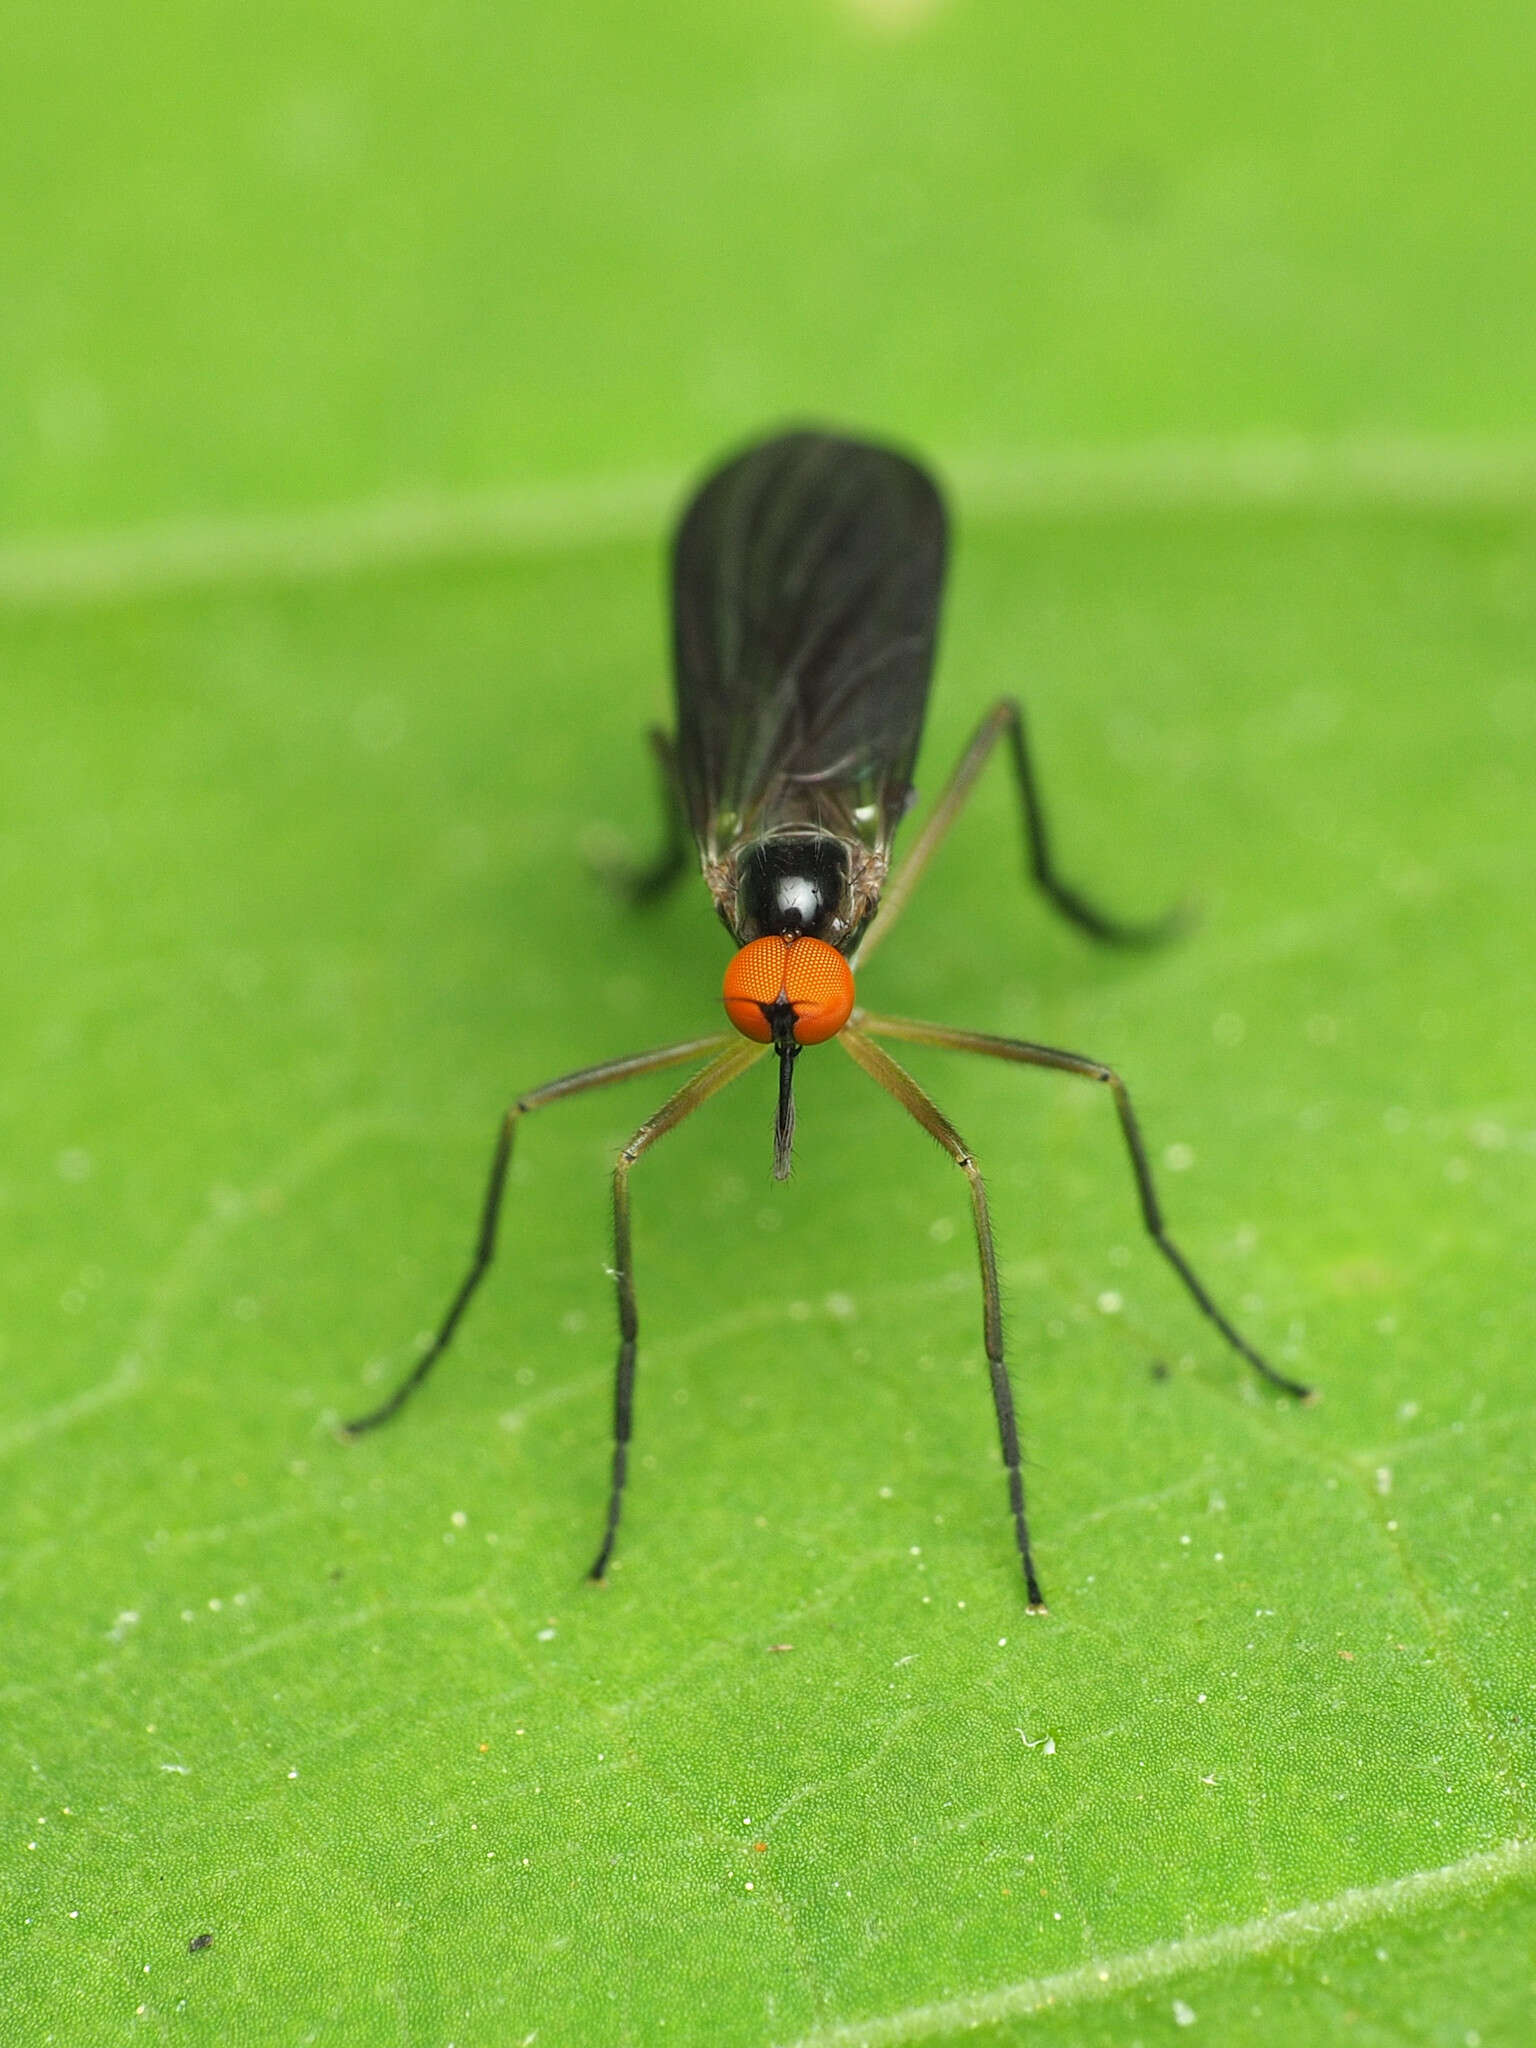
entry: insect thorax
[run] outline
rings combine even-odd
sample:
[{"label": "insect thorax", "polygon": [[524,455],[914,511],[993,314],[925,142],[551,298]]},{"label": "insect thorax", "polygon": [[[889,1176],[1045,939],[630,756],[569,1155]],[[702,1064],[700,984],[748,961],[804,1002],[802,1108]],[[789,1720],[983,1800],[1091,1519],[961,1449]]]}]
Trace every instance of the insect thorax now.
[{"label": "insect thorax", "polygon": [[776,832],[750,842],[704,864],[704,872],[721,918],[740,946],[767,935],[816,937],[847,953],[874,912],[887,869],[885,854],[815,829],[796,828]]}]

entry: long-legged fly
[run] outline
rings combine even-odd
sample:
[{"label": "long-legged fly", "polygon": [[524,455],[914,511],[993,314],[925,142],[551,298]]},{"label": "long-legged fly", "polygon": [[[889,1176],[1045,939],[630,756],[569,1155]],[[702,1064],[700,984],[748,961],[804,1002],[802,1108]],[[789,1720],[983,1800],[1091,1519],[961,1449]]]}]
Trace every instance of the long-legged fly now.
[{"label": "long-legged fly", "polygon": [[1140,1129],[1121,1075],[1103,1061],[1028,1041],[873,1013],[856,1003],[854,975],[895,921],[999,744],[1006,748],[1017,781],[1030,875],[1058,911],[1096,941],[1133,947],[1162,939],[1175,919],[1136,925],[1105,914],[1056,875],[1020,704],[1002,699],[983,718],[897,875],[888,879],[892,840],[907,810],[930,680],[946,556],[947,518],[936,483],[914,460],[887,448],[821,432],[792,431],[754,445],[711,474],[684,510],[671,552],[677,734],[651,734],[664,785],[668,837],[656,866],[628,881],[635,898],[655,897],[685,870],[690,837],[716,910],[737,948],[724,974],[723,1003],[733,1029],[602,1062],[523,1093],[501,1119],[472,1262],[428,1348],[382,1405],[344,1426],[354,1437],[392,1418],[442,1358],[492,1258],[515,1130],[521,1118],[558,1100],[665,1069],[700,1064],[620,1152],[613,1172],[614,1270],[619,1325],[611,1484],[603,1537],[589,1576],[604,1579],[619,1529],[631,1433],[638,1327],[631,1249],[629,1178],[636,1161],[691,1113],[771,1053],[778,1067],[772,1171],[786,1179],[793,1149],[795,1064],[805,1047],[834,1040],[948,1152],[968,1183],[980,1263],[984,1341],[1015,1537],[1031,1610],[1045,1607],[1029,1541],[1013,1394],[1007,1369],[994,1242],[983,1177],[969,1147],[935,1103],[878,1041],[895,1040],[970,1052],[1081,1077],[1111,1092],[1148,1233],[1200,1310],[1265,1382],[1301,1399],[1309,1390],[1275,1370],[1225,1316],[1166,1229]]}]

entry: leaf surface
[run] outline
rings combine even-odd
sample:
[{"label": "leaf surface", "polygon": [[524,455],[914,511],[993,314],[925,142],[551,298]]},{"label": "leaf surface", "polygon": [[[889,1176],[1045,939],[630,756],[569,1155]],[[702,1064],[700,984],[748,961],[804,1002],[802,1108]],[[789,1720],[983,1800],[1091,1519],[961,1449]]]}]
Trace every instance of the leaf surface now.
[{"label": "leaf surface", "polygon": [[[1374,2043],[1524,2040],[1530,1995],[1530,1240],[1536,1220],[1530,909],[1536,507],[1525,459],[1530,281],[1516,229],[1533,172],[1510,106],[1528,20],[1497,10],[1436,56],[1403,25],[1123,13],[1100,48],[1068,20],[1007,26],[958,3],[880,27],[873,8],[561,10],[540,21],[329,10],[101,30],[68,56],[41,12],[19,23],[7,161],[35,197],[0,226],[25,285],[7,336],[11,539],[0,553],[0,859],[12,996],[0,1016],[5,1836],[17,2038],[458,2043],[1130,2042],[1337,2031]],[[517,1091],[573,1066],[716,1027],[724,941],[696,884],[644,918],[609,901],[590,860],[655,829],[641,728],[664,711],[661,541],[687,468],[788,415],[871,426],[932,451],[952,477],[960,540],[919,784],[930,795],[991,700],[1023,694],[1065,873],[1127,916],[1192,899],[1198,925],[1152,955],[1092,951],[1028,893],[1005,780],[988,781],[860,991],[875,1006],[1063,1044],[1116,1063],[1132,1087],[1178,1242],[1247,1333],[1324,1396],[1302,1411],[1252,1387],[1143,1238],[1110,1104],[1093,1087],[910,1049],[989,1174],[1048,1619],[1024,1615],[988,1401],[964,1183],[833,1046],[800,1062],[796,1178],[771,1185],[771,1078],[756,1070],[636,1172],[641,1371],[633,1486],[612,1583],[583,1585],[605,1498],[611,1350],[607,1171],[662,1089],[641,1084],[542,1112],[520,1129],[500,1259],[442,1373],[398,1426],[347,1446],[331,1430],[406,1368],[463,1269],[499,1113]]]}]

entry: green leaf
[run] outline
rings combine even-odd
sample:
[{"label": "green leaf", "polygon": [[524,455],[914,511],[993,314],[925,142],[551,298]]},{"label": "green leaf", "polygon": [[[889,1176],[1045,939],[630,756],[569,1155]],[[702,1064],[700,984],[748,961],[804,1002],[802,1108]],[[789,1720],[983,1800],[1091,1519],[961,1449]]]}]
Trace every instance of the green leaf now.
[{"label": "green leaf", "polygon": [[[1529,1269],[1536,1161],[1528,1024],[1536,515],[1526,461],[1529,289],[1509,228],[1466,202],[1502,177],[1516,222],[1532,171],[1510,116],[1524,17],[1480,19],[1451,52],[1377,22],[1372,93],[1357,95],[1358,24],[1138,14],[1090,24],[848,4],[751,10],[353,13],[96,26],[76,50],[41,13],[18,32],[8,148],[34,203],[3,227],[26,287],[8,340],[14,541],[0,552],[0,846],[12,999],[0,1014],[6,1793],[7,1990],[17,2039],[489,2044],[1219,2040],[1523,2041],[1531,1996]],[[605,1502],[612,1346],[607,1172],[656,1083],[564,1103],[522,1126],[498,1262],[441,1374],[395,1427],[348,1445],[332,1429],[405,1369],[464,1269],[499,1113],[517,1091],[574,1066],[716,1026],[724,941],[697,884],[645,917],[607,898],[590,856],[656,829],[641,729],[666,707],[660,549],[683,467],[791,410],[873,424],[948,458],[961,536],[921,780],[930,793],[996,695],[1024,694],[1065,872],[1127,915],[1194,899],[1197,928],[1156,954],[1099,953],[1026,889],[1005,778],[988,780],[860,990],[872,1005],[1081,1048],[1127,1076],[1179,1245],[1252,1338],[1323,1393],[1304,1410],[1257,1389],[1144,1239],[1110,1103],[1092,1086],[909,1049],[989,1175],[1048,1618],[1025,1615],[989,1406],[964,1182],[833,1045],[800,1062],[796,1177],[771,1184],[772,1074],[761,1068],[647,1158],[634,1179],[642,1353],[633,1482],[610,1585],[583,1583]]]}]

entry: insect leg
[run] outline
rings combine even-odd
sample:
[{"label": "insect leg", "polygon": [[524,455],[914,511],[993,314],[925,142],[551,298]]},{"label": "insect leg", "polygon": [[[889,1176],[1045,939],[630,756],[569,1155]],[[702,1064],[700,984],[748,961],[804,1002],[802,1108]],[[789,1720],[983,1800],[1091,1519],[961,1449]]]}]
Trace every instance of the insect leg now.
[{"label": "insect leg", "polygon": [[613,1060],[560,1077],[522,1095],[506,1110],[497,1136],[472,1261],[433,1339],[407,1375],[378,1407],[342,1425],[342,1434],[355,1438],[392,1418],[421,1385],[447,1349],[457,1327],[494,1255],[499,1215],[518,1121],[525,1115],[552,1102],[702,1057],[726,1043],[726,1033],[713,1035]]},{"label": "insect leg", "polygon": [[638,1325],[632,1266],[628,1176],[638,1158],[708,1099],[728,1085],[768,1051],[768,1047],[748,1042],[728,1046],[706,1067],[689,1079],[636,1133],[617,1158],[613,1178],[614,1270],[620,1339],[615,1370],[614,1405],[614,1442],[610,1494],[603,1538],[588,1577],[598,1582],[604,1579],[619,1527],[631,1431]]},{"label": "insect leg", "polygon": [[893,1096],[943,1148],[966,1175],[970,1188],[982,1282],[984,1339],[1014,1528],[1031,1611],[1045,1612],[1044,1598],[1034,1568],[1028,1535],[1015,1407],[1004,1354],[1001,1307],[994,1242],[983,1178],[967,1147],[937,1106],[898,1063],[855,1028],[848,1027],[839,1039],[854,1061]]},{"label": "insect leg", "polygon": [[604,878],[618,895],[639,908],[661,899],[686,870],[693,849],[684,809],[674,741],[662,727],[651,727],[645,736],[657,764],[662,813],[663,843],[659,854],[646,865],[636,866],[620,860],[600,869]]},{"label": "insect leg", "polygon": [[1136,1183],[1144,1227],[1199,1308],[1232,1347],[1267,1382],[1286,1393],[1306,1401],[1313,1390],[1279,1372],[1243,1337],[1216,1304],[1184,1255],[1167,1232],[1140,1128],[1122,1077],[1109,1065],[1074,1053],[1019,1040],[913,1020],[854,1013],[863,1030],[883,1036],[960,1051],[972,1052],[1013,1062],[1072,1074],[1106,1086],[1111,1091]]},{"label": "insect leg", "polygon": [[909,855],[884,892],[880,912],[860,950],[861,964],[901,911],[937,849],[963,809],[996,745],[1007,737],[1019,792],[1031,877],[1060,913],[1098,942],[1128,946],[1153,945],[1173,935],[1187,922],[1187,914],[1180,909],[1148,922],[1125,922],[1101,911],[1056,875],[1042,800],[1033,772],[1022,706],[1016,699],[1001,699],[984,718],[929,815]]}]

